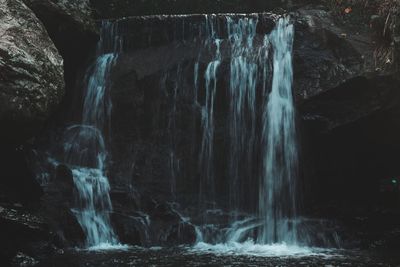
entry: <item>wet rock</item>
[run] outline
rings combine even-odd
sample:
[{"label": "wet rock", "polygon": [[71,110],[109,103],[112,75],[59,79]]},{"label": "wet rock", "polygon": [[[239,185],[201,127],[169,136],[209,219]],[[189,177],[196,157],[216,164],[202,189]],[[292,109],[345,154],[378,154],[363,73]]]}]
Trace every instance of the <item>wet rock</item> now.
[{"label": "wet rock", "polygon": [[158,0],[152,1],[130,0],[98,0],[93,1],[93,5],[97,12],[99,17],[104,18],[118,18],[132,16],[163,14],[188,14],[233,13],[250,13],[264,11],[268,11],[283,7],[284,9],[292,8],[313,2],[321,2],[317,0],[271,0],[267,1],[261,0],[255,0],[251,1],[243,0],[238,0],[233,2],[228,0],[222,0],[218,1],[210,0],[192,0],[190,3],[185,0]]},{"label": "wet rock", "polygon": [[57,226],[60,230],[56,232],[58,236],[61,240],[60,247],[64,246],[68,247],[73,246],[82,246],[86,238],[85,234],[81,226],[73,213],[69,208],[65,208],[65,209],[60,211],[59,215],[55,217],[57,220]]},{"label": "wet rock", "polygon": [[42,199],[42,204],[41,211],[48,219],[51,228],[55,233],[57,237],[57,245],[62,247],[69,246],[81,246],[85,240],[85,235],[82,228],[73,213],[73,195],[75,189],[73,179],[72,172],[66,165],[58,165],[56,169],[56,177],[46,186],[44,195]]},{"label": "wet rock", "polygon": [[[28,259],[24,257],[18,257],[17,251],[28,253],[33,251],[38,243],[50,244],[52,240],[52,237],[45,219],[33,214],[22,210],[20,211],[5,206],[0,209],[0,239],[8,242],[3,242],[0,246],[0,258],[2,262],[7,264],[13,258],[15,260],[19,258],[22,260]],[[36,254],[46,253],[45,249],[40,251],[36,250]],[[51,252],[49,249],[47,252]]]},{"label": "wet rock", "polygon": [[196,233],[195,228],[191,223],[187,222],[178,222],[180,223],[174,225],[170,228],[165,240],[167,244],[184,244],[191,245],[195,243],[196,241]]},{"label": "wet rock", "polygon": [[56,171],[56,179],[55,183],[57,183],[56,187],[63,193],[66,199],[71,199],[74,187],[74,180],[72,170],[68,167],[65,165],[61,164],[57,166]]},{"label": "wet rock", "polygon": [[42,210],[43,214],[45,214],[50,227],[55,234],[55,244],[60,247],[79,247],[83,246],[86,238],[85,234],[83,230],[69,206],[65,205],[61,205],[58,203],[53,203],[54,207],[49,207],[49,204],[45,203]]},{"label": "wet rock", "polygon": [[[200,134],[199,129],[201,121],[201,108],[193,102],[193,66],[199,57],[199,52],[205,47],[199,37],[200,28],[204,26],[206,17],[202,15],[162,15],[119,19],[114,30],[124,43],[124,52],[119,56],[111,76],[112,83],[110,91],[113,104],[111,127],[113,139],[109,146],[113,159],[110,169],[110,181],[118,186],[122,184],[133,186],[142,196],[149,196],[148,199],[138,197],[138,206],[147,212],[151,209],[156,210],[155,203],[147,200],[152,198],[159,203],[174,201],[192,206],[196,205],[198,198],[193,196],[198,190],[198,151],[194,151]],[[217,102],[219,120],[223,120],[227,107],[226,94],[230,55],[226,39],[221,49],[225,59],[220,68],[222,78],[218,90]],[[232,15],[234,20],[246,17],[258,20],[257,33],[257,42],[274,27],[277,16],[269,13],[264,14]],[[223,33],[226,26],[226,16],[218,15],[214,18]],[[223,126],[221,122],[216,130],[218,143],[224,145]],[[204,72],[209,54],[205,52],[205,59],[199,62],[199,69]],[[176,151],[172,152],[171,143],[177,141]],[[176,216],[164,212],[153,216]],[[174,195],[173,180],[176,179],[176,199]],[[180,86],[176,98],[173,89]],[[176,110],[171,110],[175,102]],[[174,119],[176,128],[172,129]],[[223,160],[223,155],[216,160]],[[215,166],[222,166],[219,161]],[[220,147],[222,152],[226,149]],[[222,182],[218,186],[223,187]]]},{"label": "wet rock", "polygon": [[30,207],[34,207],[40,205],[40,199],[43,194],[43,190],[39,184],[31,170],[26,158],[26,154],[25,149],[21,147],[15,148],[14,146],[4,145],[0,145],[0,168],[1,172],[0,185],[0,196],[2,193],[9,202],[19,202],[24,205]]},{"label": "wet rock", "polygon": [[64,93],[63,63],[62,59],[42,24],[28,7],[21,0],[5,0],[0,3],[0,33],[2,37],[0,42],[0,122],[2,126],[1,137],[3,142],[19,143],[36,134],[42,127],[45,121],[60,102]]},{"label": "wet rock", "polygon": [[19,252],[18,252],[16,256],[12,259],[12,266],[21,267],[37,266],[39,262],[40,261],[35,260],[34,258],[24,254],[25,253]]},{"label": "wet rock", "polygon": [[177,244],[193,244],[196,240],[196,232],[194,227],[187,218],[183,217],[177,210],[177,207],[170,203],[161,203],[156,206],[155,210],[149,211],[151,222],[150,226],[152,238],[153,242],[156,242],[156,244]]},{"label": "wet rock", "polygon": [[131,214],[112,213],[111,218],[112,224],[115,230],[120,242],[124,244],[135,245],[145,245],[149,242],[148,237],[148,233],[145,231],[148,231],[148,223],[149,225],[148,219],[144,217],[139,214]]},{"label": "wet rock", "polygon": [[182,217],[182,216],[171,203],[158,203],[152,199],[152,205],[142,205],[143,211],[139,211],[135,212],[129,211],[124,207],[117,206],[111,216],[113,226],[121,242],[125,244],[136,245],[141,245],[145,246],[150,245],[164,245],[193,244],[196,239],[196,233],[194,227],[187,218]]}]

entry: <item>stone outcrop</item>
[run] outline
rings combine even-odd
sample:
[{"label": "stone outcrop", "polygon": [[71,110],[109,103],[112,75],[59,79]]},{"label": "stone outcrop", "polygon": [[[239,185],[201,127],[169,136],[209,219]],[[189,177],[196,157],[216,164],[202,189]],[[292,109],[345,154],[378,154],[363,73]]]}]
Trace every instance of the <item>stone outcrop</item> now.
[{"label": "stone outcrop", "polygon": [[0,86],[0,122],[2,126],[1,136],[5,142],[20,142],[31,137],[39,131],[45,121],[60,102],[64,94],[63,61],[42,24],[25,4],[19,0],[1,0],[0,5]]},{"label": "stone outcrop", "polygon": [[23,0],[34,12],[38,18],[42,21],[54,42],[65,60],[79,59],[82,60],[88,57],[98,38],[97,28],[92,16],[92,11],[89,0],[75,0],[71,1],[67,0]]},{"label": "stone outcrop", "polygon": [[400,81],[397,76],[398,71],[394,61],[393,54],[387,54],[382,57],[378,52],[379,48],[374,40],[374,33],[361,26],[356,30],[345,25],[338,25],[331,13],[325,10],[309,9],[300,9],[294,15],[297,19],[297,30],[294,53],[295,91],[301,114],[306,122],[317,125],[321,131],[328,131],[338,127],[350,124],[375,113],[390,110],[397,105],[400,95],[397,89],[400,84]]},{"label": "stone outcrop", "polygon": [[[95,31],[95,26],[94,22],[92,18],[92,11],[89,0],[23,0],[27,6],[28,6],[36,13],[39,18],[43,20],[46,25],[46,27],[52,27],[57,28],[61,31],[69,27],[73,30],[72,27],[77,32],[87,32],[89,33]],[[52,25],[45,23],[45,22],[49,22],[53,18],[52,22],[57,25]]]},{"label": "stone outcrop", "polygon": [[155,0],[151,1],[133,0],[92,0],[91,2],[99,17],[102,18],[119,18],[133,16],[170,14],[174,15],[179,14],[189,14],[234,13],[248,13],[268,11],[280,8],[295,8],[305,4],[321,2],[321,0],[270,0],[266,1],[262,0],[254,0],[250,1],[246,0],[221,0],[217,1],[213,0],[192,0],[189,2],[185,0]]},{"label": "stone outcrop", "polygon": [[64,60],[64,66],[66,86],[66,97],[67,101],[74,101],[69,99],[69,95],[74,88],[78,80],[80,80],[79,73],[84,71],[88,59],[94,55],[98,38],[98,30],[96,25],[92,16],[92,9],[89,0],[23,0],[33,11],[42,22],[54,43]]},{"label": "stone outcrop", "polygon": [[[379,192],[379,187],[385,180],[398,175],[397,156],[400,152],[400,124],[398,119],[400,115],[400,86],[399,71],[395,56],[395,42],[382,44],[382,28],[375,29],[373,20],[370,27],[359,24],[339,23],[326,9],[299,9],[295,14],[298,20],[294,52],[295,90],[302,133],[302,166],[308,206],[321,205],[331,205],[339,211],[337,217],[350,217],[356,213],[368,214],[373,205],[391,205],[386,192]],[[380,38],[375,39],[378,31]]]}]

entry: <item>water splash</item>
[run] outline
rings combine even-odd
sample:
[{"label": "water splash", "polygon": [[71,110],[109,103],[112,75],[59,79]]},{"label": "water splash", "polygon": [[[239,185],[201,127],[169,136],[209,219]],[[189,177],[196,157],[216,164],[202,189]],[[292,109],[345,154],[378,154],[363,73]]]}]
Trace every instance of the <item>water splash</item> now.
[{"label": "water splash", "polygon": [[232,242],[217,244],[214,245],[200,242],[201,243],[196,244],[192,250],[192,252],[199,253],[199,252],[208,253],[214,253],[218,255],[247,255],[265,257],[300,257],[319,256],[323,253],[315,249],[293,245],[288,245],[284,243],[265,245],[256,243],[252,240],[248,240],[240,243],[238,242]]}]

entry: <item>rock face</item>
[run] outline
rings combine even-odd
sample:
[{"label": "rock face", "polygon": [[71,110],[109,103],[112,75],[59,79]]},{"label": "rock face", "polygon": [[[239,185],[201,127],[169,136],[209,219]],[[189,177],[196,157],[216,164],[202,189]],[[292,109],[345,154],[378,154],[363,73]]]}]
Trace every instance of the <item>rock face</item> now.
[{"label": "rock face", "polygon": [[[52,22],[57,22],[59,30],[65,30],[66,27],[72,27],[74,24],[76,31],[88,32],[93,31],[95,27],[94,22],[91,18],[92,16],[92,11],[90,5],[89,0],[75,0],[71,1],[65,0],[23,0],[27,6],[29,6],[38,16],[44,20],[52,18],[55,20]],[[52,27],[56,27],[54,24]]]},{"label": "rock face", "polygon": [[75,101],[69,99],[69,94],[78,80],[79,71],[84,69],[87,60],[94,54],[98,37],[97,27],[92,17],[92,11],[89,0],[23,0],[34,12],[44,25],[51,38],[64,60],[64,67],[66,86],[66,101]]},{"label": "rock face", "polygon": [[[23,211],[20,207],[12,207],[0,206],[0,225],[1,229],[0,234],[1,239],[8,241],[0,245],[1,250],[0,255],[0,260],[3,265],[9,266],[12,258],[16,256],[17,253],[25,253],[35,258],[49,255],[55,251],[55,247],[51,244],[51,240],[54,238],[49,230],[48,226],[45,219],[31,213]],[[37,261],[32,258],[33,261]]]},{"label": "rock face", "polygon": [[395,47],[395,43],[383,45],[377,42],[374,29],[345,24],[337,24],[329,11],[317,9],[300,9],[295,14],[298,19],[294,56],[295,76],[295,90],[303,135],[303,149],[302,162],[308,207],[328,204],[334,206],[339,217],[357,213],[369,214],[367,210],[373,207],[391,205],[386,193],[380,191],[380,184],[390,177],[397,177],[400,172],[397,162],[397,156],[400,152],[400,124],[398,119],[400,114],[400,86],[399,71],[395,57],[398,52]]},{"label": "rock face", "polygon": [[89,48],[93,48],[98,38],[97,31],[94,21],[92,18],[92,11],[89,0],[75,0],[71,1],[65,0],[23,0],[27,6],[31,8],[39,19],[43,22],[49,34],[65,60],[77,59],[77,58],[81,57],[85,58],[89,56],[91,51],[88,51]]},{"label": "rock face", "polygon": [[20,142],[32,136],[40,130],[44,122],[60,102],[64,94],[63,61],[42,24],[22,1],[1,0],[0,5],[0,19],[1,23],[0,30],[0,122],[2,126],[1,136],[3,141]]},{"label": "rock face", "polygon": [[400,82],[396,75],[396,67],[392,53],[385,56],[380,56],[373,38],[373,33],[363,28],[356,30],[352,29],[345,25],[340,26],[336,24],[334,19],[330,13],[324,10],[308,9],[300,9],[294,14],[298,19],[296,41],[294,54],[295,74],[295,91],[300,110],[304,120],[312,123],[319,124],[320,130],[325,131],[351,123],[379,111],[391,109],[397,103],[396,99],[400,96],[397,88]]},{"label": "rock face", "polygon": [[[204,51],[204,59],[198,60],[200,51],[204,50],[204,39],[198,38],[200,28],[204,25],[206,17],[202,15],[189,15],[175,16],[171,15],[128,18],[117,21],[118,32],[124,46],[124,51],[119,57],[113,71],[110,91],[113,105],[111,123],[112,139],[110,145],[112,160],[110,174],[112,183],[122,189],[134,188],[141,194],[148,192],[159,204],[166,201],[182,203],[193,208],[197,205],[200,176],[199,171],[199,146],[201,135],[201,108],[194,103],[194,64],[199,60],[199,79],[203,80],[204,73],[211,56]],[[224,36],[225,45],[221,45],[221,52],[224,56],[220,69],[216,101],[216,121],[223,122],[229,109],[226,97],[229,80],[229,68],[230,53]],[[258,42],[267,33],[273,29],[275,15],[267,14],[231,15],[234,20],[246,17],[260,20],[256,29]],[[217,185],[221,192],[218,196],[222,203],[226,203],[227,189],[225,183],[227,163],[222,156],[216,158],[215,166],[218,174]],[[217,123],[215,151],[226,151],[226,123]],[[220,15],[214,18],[223,33],[226,26],[226,16]]]}]

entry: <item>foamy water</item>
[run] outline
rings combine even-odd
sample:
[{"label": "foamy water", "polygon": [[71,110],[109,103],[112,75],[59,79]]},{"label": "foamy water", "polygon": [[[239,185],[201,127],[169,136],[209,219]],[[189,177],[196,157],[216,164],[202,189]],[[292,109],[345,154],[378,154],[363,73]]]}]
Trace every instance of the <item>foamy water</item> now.
[{"label": "foamy water", "polygon": [[124,250],[128,250],[133,247],[128,245],[118,244],[105,243],[101,243],[101,244],[94,246],[92,246],[86,249],[86,250],[91,251],[107,251]]},{"label": "foamy water", "polygon": [[319,248],[305,247],[294,245],[289,245],[284,243],[264,245],[262,244],[256,244],[253,240],[249,240],[242,243],[235,242],[231,242],[218,244],[210,244],[202,242],[195,245],[191,250],[191,252],[213,253],[219,255],[247,255],[265,257],[304,257],[313,256],[330,257],[335,256],[334,250],[323,249]]}]

